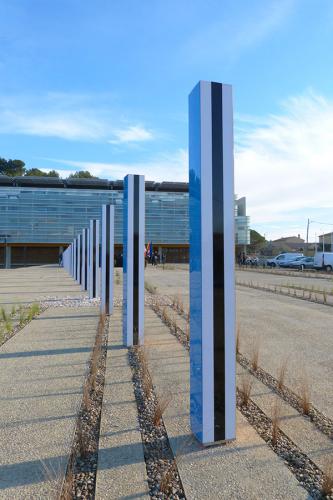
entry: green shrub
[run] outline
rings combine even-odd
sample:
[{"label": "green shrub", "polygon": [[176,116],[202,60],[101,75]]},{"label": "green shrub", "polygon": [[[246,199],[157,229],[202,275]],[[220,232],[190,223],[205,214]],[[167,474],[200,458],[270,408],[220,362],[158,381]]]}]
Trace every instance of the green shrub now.
[{"label": "green shrub", "polygon": [[9,334],[12,332],[13,328],[13,324],[11,320],[10,319],[6,319],[8,320],[5,323],[5,329],[8,335]]},{"label": "green shrub", "polygon": [[21,310],[20,308],[19,319],[19,324],[21,328],[25,323],[27,319],[25,310],[22,308]]},{"label": "green shrub", "polygon": [[4,308],[2,307],[1,306],[0,313],[1,319],[5,322],[7,321],[8,317],[6,312]]}]

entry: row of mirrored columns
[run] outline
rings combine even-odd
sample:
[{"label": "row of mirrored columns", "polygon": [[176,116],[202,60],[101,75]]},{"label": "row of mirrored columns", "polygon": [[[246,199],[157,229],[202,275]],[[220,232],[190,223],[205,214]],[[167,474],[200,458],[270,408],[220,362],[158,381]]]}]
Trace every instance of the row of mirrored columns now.
[{"label": "row of mirrored columns", "polygon": [[[205,445],[234,439],[236,427],[236,361],[235,344],[234,205],[233,126],[232,93],[231,85],[201,81],[194,88],[189,97],[189,176],[190,252],[190,413],[192,433]],[[123,344],[129,346],[144,344],[144,273],[145,197],[144,176],[129,175],[124,178],[123,222]],[[107,205],[102,208],[101,221],[91,219],[89,228],[85,228],[63,254],[63,265],[84,290],[88,290],[90,299],[101,297],[101,312],[110,315],[113,309],[114,207]]]},{"label": "row of mirrored columns", "polygon": [[[144,281],[145,221],[145,181],[143,175],[127,175],[124,180],[124,201],[123,274],[123,335],[124,345],[129,346],[143,344],[144,338]],[[115,232],[114,217],[114,205],[102,205],[101,219],[92,219],[88,228],[83,228],[82,230],[64,252],[62,258],[63,266],[67,271],[88,295],[90,299],[100,299],[100,308],[102,313],[107,315],[112,314],[114,297],[114,236]]]}]

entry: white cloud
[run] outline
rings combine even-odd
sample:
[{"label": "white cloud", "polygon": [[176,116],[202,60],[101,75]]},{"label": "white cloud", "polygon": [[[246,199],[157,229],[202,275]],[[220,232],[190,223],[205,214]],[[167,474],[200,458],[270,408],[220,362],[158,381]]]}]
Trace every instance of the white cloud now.
[{"label": "white cloud", "polygon": [[127,144],[133,142],[152,140],[154,136],[153,132],[142,125],[123,125],[123,118],[119,118],[119,113],[114,111],[112,105],[113,97],[108,95],[92,96],[81,94],[69,94],[49,92],[41,96],[0,96],[0,133],[19,134],[46,137],[54,137],[69,140],[118,143]]},{"label": "white cloud", "polygon": [[284,104],[282,114],[269,116],[263,124],[254,127],[241,135],[241,146],[237,148],[235,156],[236,182],[236,192],[247,196],[248,210],[253,224],[261,224],[269,230],[269,224],[275,224],[275,235],[280,230],[280,234],[286,234],[293,223],[302,223],[301,228],[305,226],[307,217],[313,218],[311,214],[319,209],[327,214],[326,221],[333,223],[333,102],[310,91],[303,95],[288,99]]},{"label": "white cloud", "polygon": [[231,12],[227,12],[219,15],[206,27],[191,37],[184,47],[184,51],[187,57],[195,62],[202,61],[220,60],[225,57],[233,57],[237,56],[244,50],[257,45],[282,26],[285,21],[290,17],[294,7],[298,0],[272,0],[264,2],[260,2],[256,7],[254,2],[248,2],[248,7],[244,7],[241,16],[238,7]]},{"label": "white cloud", "polygon": [[108,141],[113,144],[116,144],[132,142],[140,142],[150,140],[154,137],[152,131],[148,130],[141,126],[137,125],[138,126],[131,126],[127,128],[114,131],[115,138]]},{"label": "white cloud", "polygon": [[0,133],[6,133],[30,135],[45,137],[55,137],[70,140],[82,140],[93,141],[101,139],[106,136],[106,125],[100,121],[91,117],[86,113],[55,113],[51,112],[39,113],[33,113],[22,111],[1,110],[0,113]]},{"label": "white cloud", "polygon": [[67,159],[45,158],[43,159],[71,167],[71,170],[61,169],[61,176],[66,177],[73,169],[82,170],[89,170],[92,174],[102,178],[117,179],[123,179],[126,174],[143,174],[149,180],[158,182],[165,181],[188,181],[188,158],[187,151],[180,149],[172,153],[166,153],[160,154],[155,157],[144,162],[130,163],[111,163],[65,160]]}]

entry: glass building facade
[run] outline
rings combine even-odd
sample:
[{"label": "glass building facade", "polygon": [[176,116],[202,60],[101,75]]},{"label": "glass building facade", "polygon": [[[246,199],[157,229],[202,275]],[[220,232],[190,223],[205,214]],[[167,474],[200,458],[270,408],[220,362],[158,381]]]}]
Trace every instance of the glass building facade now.
[{"label": "glass building facade", "polygon": [[[90,219],[101,218],[101,208],[103,204],[113,204],[115,208],[115,243],[122,244],[122,213],[123,191],[110,191],[70,189],[14,188],[0,187],[0,233],[9,234],[8,242],[23,243],[56,243],[63,244],[70,243],[73,239],[84,227],[88,227]],[[188,243],[188,193],[146,192],[146,241],[177,244]]]},{"label": "glass building facade", "polygon": [[[62,246],[68,244],[84,227],[88,227],[91,219],[100,218],[102,204],[112,203],[115,207],[115,244],[122,245],[122,208],[123,198],[122,181],[104,181],[94,183],[83,179],[72,184],[59,180],[50,185],[44,180],[22,178],[18,180],[14,179],[10,181],[0,178],[0,245],[25,245]],[[188,186],[184,183],[158,183],[146,182],[146,242],[151,241],[157,246],[170,247],[170,256],[172,253],[171,248],[187,248],[189,240],[189,223]],[[245,197],[235,201],[236,244],[245,245],[249,243],[249,219],[245,213]],[[170,260],[178,260],[176,255]]]}]

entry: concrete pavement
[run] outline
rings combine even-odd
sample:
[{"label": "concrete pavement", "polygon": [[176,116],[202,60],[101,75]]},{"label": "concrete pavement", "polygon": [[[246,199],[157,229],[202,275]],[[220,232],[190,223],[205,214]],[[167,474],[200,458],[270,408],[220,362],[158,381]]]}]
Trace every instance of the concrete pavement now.
[{"label": "concrete pavement", "polygon": [[145,327],[146,343],[149,354],[149,367],[153,378],[153,382],[159,394],[172,393],[172,400],[163,417],[172,449],[178,460],[178,468],[187,499],[200,500],[204,498],[219,499],[256,500],[260,498],[272,500],[291,498],[296,499],[307,499],[308,495],[285,465],[258,435],[239,412],[237,412],[237,440],[226,445],[204,448],[193,438],[189,426],[189,353],[176,339],[151,309],[146,308]]},{"label": "concrete pavement", "polygon": [[106,370],[100,434],[96,491],[96,500],[113,499],[149,499],[149,494],[143,448],[138,421],[137,407],[133,389],[132,374],[128,358],[128,350],[122,346],[122,308],[115,308],[114,313],[110,319],[109,342]]}]

